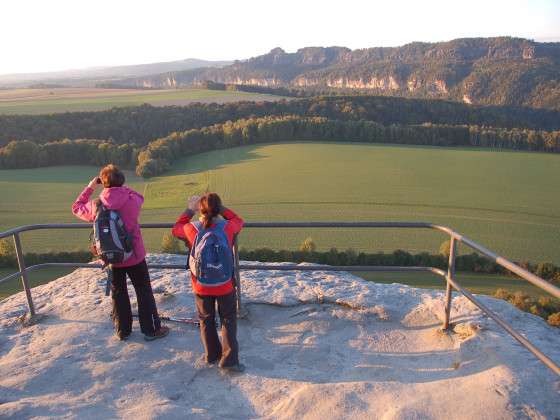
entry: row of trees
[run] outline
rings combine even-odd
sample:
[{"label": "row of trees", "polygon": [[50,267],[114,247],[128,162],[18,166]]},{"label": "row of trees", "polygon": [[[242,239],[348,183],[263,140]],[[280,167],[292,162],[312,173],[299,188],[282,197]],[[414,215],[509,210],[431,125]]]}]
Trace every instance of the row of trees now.
[{"label": "row of trees", "polygon": [[101,166],[111,162],[126,168],[135,168],[140,148],[134,144],[125,144],[119,145],[110,141],[100,140],[73,140],[65,139],[63,140],[39,144],[27,140],[10,142],[4,147],[0,149],[0,168],[6,169],[27,168],[62,165],[92,165]]},{"label": "row of trees", "polygon": [[[315,243],[311,238],[307,238],[302,243],[299,250],[274,250],[267,248],[249,250],[242,248],[240,252],[240,257],[245,260],[267,262],[309,262],[337,266],[360,265],[385,266],[427,266],[446,269],[448,259],[449,241],[444,242],[441,246],[439,254],[422,253],[418,254],[412,254],[402,250],[397,250],[390,254],[382,253],[358,253],[352,249],[341,251],[333,248],[326,252],[317,252]],[[498,289],[494,296],[507,301],[519,309],[541,317],[552,326],[560,327],[560,303],[548,297],[534,298],[522,292],[513,292],[503,289]],[[473,253],[458,256],[456,260],[457,271],[507,275],[511,273],[488,259]],[[560,285],[560,268],[551,263],[543,263],[533,264],[525,262],[519,264],[539,276],[555,284]],[[166,253],[179,254],[186,254],[186,249],[180,242],[170,234],[165,234],[162,240],[161,251]]]},{"label": "row of trees", "polygon": [[196,86],[205,89],[223,91],[239,91],[253,93],[271,94],[273,95],[291,97],[308,97],[324,95],[325,96],[342,96],[341,92],[332,89],[329,91],[323,93],[313,89],[305,89],[289,87],[273,87],[256,85],[236,84],[217,82],[210,80],[195,84]]},{"label": "row of trees", "polygon": [[135,107],[116,108],[100,112],[79,112],[44,115],[0,115],[0,147],[12,140],[28,140],[41,143],[67,138],[109,139],[118,144],[136,143],[143,146],[156,138],[160,138],[176,131],[183,131],[241,119],[269,116],[296,115],[302,117],[319,117],[347,121],[369,120],[385,125],[417,125],[427,123],[443,125],[471,125],[510,128],[526,128],[538,130],[560,130],[560,112],[541,109],[502,107],[479,107],[449,101],[376,96],[333,96],[264,102],[242,102],[222,104],[211,103],[207,104],[197,103],[186,106],[156,107],[146,105]]},{"label": "row of trees", "polygon": [[516,150],[526,150],[552,152],[560,152],[560,131],[540,131],[524,129],[505,129],[490,127],[469,126],[469,145],[477,147],[504,148]]},{"label": "row of trees", "polygon": [[[306,238],[301,244],[298,250],[275,250],[268,248],[260,248],[249,250],[241,247],[240,256],[243,260],[267,262],[284,262],[288,261],[298,263],[305,262],[338,266],[356,265],[360,266],[421,266],[447,269],[448,261],[449,241],[442,242],[439,254],[432,254],[425,252],[413,254],[403,250],[396,250],[391,253],[378,252],[372,253],[357,252],[353,249],[341,250],[332,247],[329,251],[316,251],[316,245],[312,238]],[[462,272],[470,272],[488,274],[513,275],[506,269],[485,257],[473,253],[456,256],[456,270]],[[552,283],[560,286],[560,267],[548,262],[533,263],[527,262],[518,262],[517,264],[540,277]],[[162,236],[161,252],[176,254],[186,254],[188,250],[183,243],[174,237],[169,232]]]},{"label": "row of trees", "polygon": [[[397,250],[392,253],[358,253],[352,249],[342,251],[335,248],[325,252],[303,249],[303,244],[301,249],[297,251],[287,250],[274,250],[266,248],[252,250],[240,249],[241,258],[251,261],[282,262],[288,261],[295,262],[306,262],[339,266],[353,265],[390,266],[425,266],[447,269],[448,256],[441,254],[434,254],[424,253],[414,254],[401,250]],[[506,275],[512,274],[499,265],[475,253],[456,256],[456,271]],[[525,262],[520,264],[537,275],[555,284],[560,285],[560,268],[551,263],[542,263],[534,264]]]},{"label": "row of trees", "polygon": [[[25,253],[25,261],[28,266],[44,263],[57,262],[87,262],[92,261],[93,258],[91,252],[86,250],[76,250],[78,251],[62,252],[34,253]],[[18,268],[14,245],[11,238],[0,239],[0,268]]]},{"label": "row of trees", "polygon": [[171,134],[153,141],[143,148],[133,144],[117,144],[111,141],[97,140],[64,140],[38,144],[27,140],[11,142],[0,150],[0,168],[26,168],[57,165],[82,164],[103,165],[107,163],[114,163],[126,168],[135,168],[139,176],[150,177],[164,173],[176,159],[205,151],[251,144],[293,141],[343,141],[441,146],[467,146],[560,152],[560,131],[538,131],[526,129],[503,129],[473,126],[432,125],[384,125],[371,121],[333,120],[322,117],[309,117],[291,116],[269,117],[244,119]]},{"label": "row of trees", "polygon": [[165,172],[175,159],[205,151],[251,144],[277,142],[310,140],[325,141],[357,141],[448,145],[450,138],[459,137],[452,132],[458,131],[462,132],[462,144],[468,144],[468,129],[463,128],[434,126],[430,127],[411,127],[393,126],[387,127],[371,121],[350,121],[330,120],[320,117],[310,117],[286,116],[284,117],[268,117],[249,119],[243,119],[213,126],[176,133],[154,141],[141,151],[138,157],[137,175],[149,177]]},{"label": "row of trees", "polygon": [[539,316],[547,321],[550,326],[560,327],[560,302],[549,297],[542,296],[537,298],[528,295],[520,291],[512,293],[505,289],[501,288],[495,292],[494,297],[505,300],[519,309],[533,314]]},{"label": "row of trees", "polygon": [[[425,253],[414,254],[401,250],[397,250],[391,253],[371,253],[357,252],[353,249],[341,250],[334,248],[324,252],[316,251],[316,246],[310,237],[302,242],[299,250],[275,250],[264,248],[249,250],[243,248],[239,251],[241,258],[249,261],[278,262],[290,261],[299,263],[306,262],[337,266],[356,265],[387,266],[426,266],[447,269],[448,256],[442,253],[434,254]],[[477,254],[473,253],[458,256],[456,260],[456,271],[490,274],[510,275],[509,271],[488,259]],[[92,260],[92,253],[86,249],[68,252],[25,253],[26,262],[30,265],[47,262],[87,262]],[[519,265],[542,278],[560,286],[560,267],[548,262],[535,263],[521,262]],[[14,247],[11,239],[0,239],[0,267],[18,267]],[[170,234],[166,233],[162,237],[161,251],[167,253],[184,254],[188,251],[184,245]],[[448,249],[448,243],[443,243],[441,249]]]},{"label": "row of trees", "polygon": [[409,126],[393,125],[387,126],[371,121],[353,121],[331,120],[320,117],[311,117],[285,116],[244,119],[203,128],[174,133],[166,137],[155,140],[140,152],[136,169],[137,174],[144,177],[150,177],[165,172],[176,159],[205,151],[258,143],[314,140],[319,141],[351,141],[362,142],[442,146],[471,146],[560,152],[560,131],[546,132],[523,129],[489,129],[482,127],[435,125],[430,124]]}]

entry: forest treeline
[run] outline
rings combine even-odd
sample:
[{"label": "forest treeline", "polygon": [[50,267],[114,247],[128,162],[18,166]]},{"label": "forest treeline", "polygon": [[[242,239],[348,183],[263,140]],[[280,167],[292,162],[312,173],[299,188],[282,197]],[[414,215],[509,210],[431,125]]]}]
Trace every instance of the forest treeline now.
[{"label": "forest treeline", "polygon": [[[323,252],[301,249],[296,251],[290,250],[274,250],[267,248],[249,250],[241,248],[240,253],[240,258],[250,261],[281,262],[289,261],[297,263],[305,262],[339,266],[355,265],[360,266],[420,266],[447,269],[448,256],[443,254],[431,254],[426,252],[415,254],[402,250],[396,250],[391,253],[371,253],[357,252],[353,249],[341,250],[334,248]],[[503,275],[513,275],[508,270],[488,259],[475,253],[456,256],[456,271]],[[548,262],[535,263],[520,262],[519,265],[527,270],[552,283],[560,286],[560,267]]]},{"label": "forest treeline", "polygon": [[0,147],[13,140],[29,140],[40,144],[67,138],[74,139],[102,139],[119,144],[136,144],[144,146],[154,139],[166,136],[173,132],[179,132],[237,120],[270,116],[296,115],[302,117],[320,117],[344,121],[373,121],[383,125],[417,125],[427,123],[442,125],[465,125],[488,126],[500,128],[524,128],[536,130],[560,130],[560,112],[542,109],[489,106],[474,106],[449,101],[376,96],[330,96],[266,102],[244,102],[220,104],[211,103],[207,104],[197,103],[186,106],[155,107],[148,105],[118,108],[97,112],[78,112],[44,115],[0,115]]},{"label": "forest treeline", "polygon": [[137,158],[140,148],[134,144],[116,144],[110,141],[81,139],[75,140],[64,139],[62,140],[39,144],[27,140],[10,142],[4,147],[0,149],[0,169],[13,169],[63,165],[89,165],[102,166],[110,163],[114,163],[124,168],[133,169],[137,166]]},{"label": "forest treeline", "polygon": [[[296,263],[304,262],[340,266],[356,265],[360,266],[423,266],[447,269],[448,256],[442,253],[432,254],[425,252],[415,254],[402,250],[396,250],[390,253],[371,253],[357,252],[353,249],[341,250],[333,248],[327,251],[319,251],[307,249],[302,246],[299,250],[274,250],[267,248],[260,248],[249,250],[244,248],[240,249],[240,257],[246,261],[279,262],[290,261]],[[462,272],[504,275],[512,275],[509,271],[492,261],[475,253],[456,256],[456,270]],[[26,253],[25,257],[27,265],[32,265],[50,262],[89,262],[93,258],[91,252],[86,250],[78,250],[66,252]],[[560,267],[548,262],[533,263],[527,262],[517,262],[521,267],[554,284],[560,286]],[[9,240],[3,239],[0,243],[0,268],[17,268],[17,260],[13,246]],[[186,254],[187,250],[174,239],[167,241],[162,241],[162,252],[181,254]],[[447,243],[444,248],[449,248]]]},{"label": "forest treeline", "polygon": [[202,152],[251,144],[297,141],[327,141],[381,143],[438,146],[462,146],[485,147],[503,149],[560,152],[560,131],[540,131],[525,129],[510,129],[487,127],[425,124],[419,125],[392,125],[386,126],[376,122],[363,120],[335,120],[322,117],[302,117],[291,116],[242,119],[201,128],[177,132],[153,141],[143,148],[135,144],[120,144],[105,140],[63,140],[38,144],[27,140],[10,142],[0,150],[0,168],[6,169],[75,164],[103,165],[111,162],[126,168],[135,169],[138,176],[149,177],[159,175],[168,170],[175,160]]},{"label": "forest treeline", "polygon": [[[425,252],[417,254],[413,254],[403,250],[397,250],[391,253],[358,253],[352,249],[341,251],[333,248],[325,252],[318,252],[307,247],[305,240],[299,251],[285,250],[276,251],[268,248],[263,248],[251,250],[241,249],[240,256],[244,261],[281,262],[289,261],[299,263],[303,262],[314,263],[336,266],[347,266],[351,265],[362,266],[420,266],[447,269],[448,256],[443,254],[432,254]],[[504,289],[498,289],[494,296],[507,301],[521,310],[539,316],[548,322],[551,326],[560,327],[560,302],[549,297],[543,296],[536,298],[519,291],[514,293]],[[475,253],[456,256],[456,271],[461,272],[468,272],[498,275],[514,275],[501,266],[490,260]],[[556,285],[560,286],[560,267],[550,263],[542,263],[534,264],[527,262],[517,263],[527,270]],[[442,244],[442,248],[448,250],[449,242]]]},{"label": "forest treeline", "polygon": [[386,126],[370,121],[351,121],[331,120],[320,117],[303,118],[296,116],[269,117],[241,120],[172,134],[152,142],[139,153],[136,172],[139,176],[150,177],[164,173],[176,159],[206,151],[251,144],[294,141],[343,141],[440,146],[470,146],[560,152],[560,131],[549,132],[515,129],[511,130],[479,127],[439,125],[428,124],[412,126],[391,125]]}]

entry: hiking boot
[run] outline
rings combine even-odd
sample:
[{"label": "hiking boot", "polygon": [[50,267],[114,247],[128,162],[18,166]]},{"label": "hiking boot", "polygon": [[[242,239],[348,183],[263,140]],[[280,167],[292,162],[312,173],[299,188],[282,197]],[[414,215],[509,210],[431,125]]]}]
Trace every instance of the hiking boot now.
[{"label": "hiking boot", "polygon": [[206,365],[211,366],[217,365],[221,357],[216,358],[218,359],[208,360],[204,357],[204,358]]},{"label": "hiking boot", "polygon": [[220,370],[221,369],[226,372],[231,373],[243,373],[245,370],[245,365],[240,363],[235,365],[229,366],[220,366]]},{"label": "hiking boot", "polygon": [[152,334],[149,335],[147,334],[144,335],[144,340],[147,341],[152,341],[167,336],[170,330],[168,326],[162,326]]},{"label": "hiking boot", "polygon": [[127,333],[121,332],[120,331],[115,333],[116,337],[121,341],[125,341],[129,338],[131,333]]}]

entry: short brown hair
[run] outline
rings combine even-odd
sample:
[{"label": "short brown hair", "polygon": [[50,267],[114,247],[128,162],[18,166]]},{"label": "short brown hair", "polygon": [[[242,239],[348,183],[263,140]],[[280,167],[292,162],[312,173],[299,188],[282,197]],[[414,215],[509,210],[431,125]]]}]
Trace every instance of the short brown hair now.
[{"label": "short brown hair", "polygon": [[201,214],[203,218],[203,224],[204,228],[210,227],[213,218],[219,215],[221,211],[222,207],[222,203],[220,197],[215,193],[207,193],[200,199],[199,209]]},{"label": "short brown hair", "polygon": [[99,177],[102,183],[105,188],[116,187],[120,187],[124,184],[125,180],[125,175],[116,165],[110,164],[101,169]]}]

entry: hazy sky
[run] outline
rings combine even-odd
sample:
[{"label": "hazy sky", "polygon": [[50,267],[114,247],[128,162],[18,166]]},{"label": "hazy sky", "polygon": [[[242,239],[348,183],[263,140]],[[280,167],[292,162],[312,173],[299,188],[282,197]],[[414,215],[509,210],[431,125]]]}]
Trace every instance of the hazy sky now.
[{"label": "hazy sky", "polygon": [[397,46],[413,41],[439,41],[465,37],[509,35],[547,41],[560,40],[560,0],[385,0],[381,1],[331,0],[312,1],[220,0],[156,0],[0,0],[0,73],[49,71],[84,67],[169,61],[186,58],[219,59],[239,59],[259,55],[279,46],[290,52],[305,46],[346,46],[353,49],[376,46]]}]

